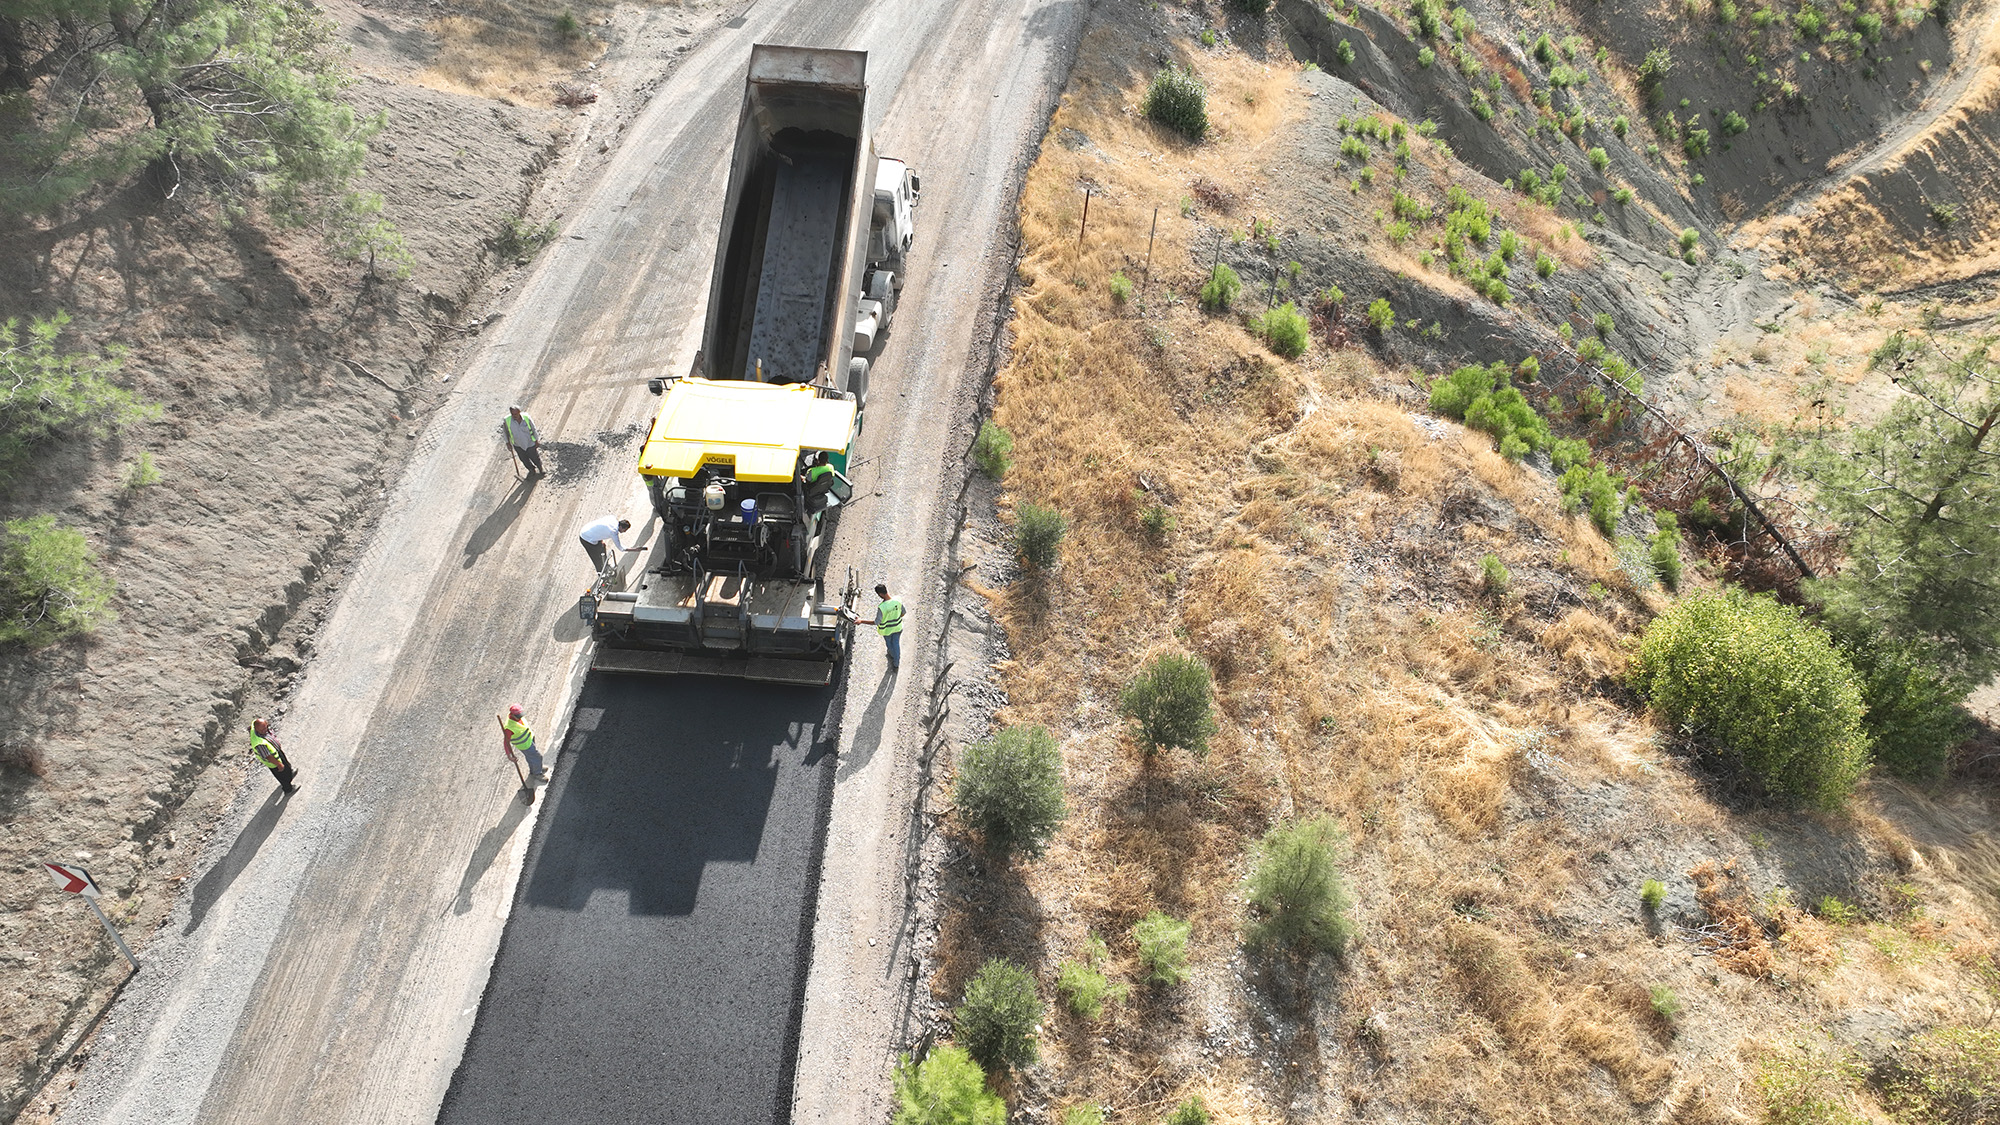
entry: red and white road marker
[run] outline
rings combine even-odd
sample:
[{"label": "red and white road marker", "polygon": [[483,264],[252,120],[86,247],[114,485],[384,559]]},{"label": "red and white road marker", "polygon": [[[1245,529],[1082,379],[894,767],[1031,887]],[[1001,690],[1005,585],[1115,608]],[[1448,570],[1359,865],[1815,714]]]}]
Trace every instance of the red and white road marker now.
[{"label": "red and white road marker", "polygon": [[97,901],[101,896],[101,892],[91,875],[80,866],[44,862],[44,867],[58,890],[82,896],[89,905],[117,946],[136,972],[141,966],[124,940],[103,912]]}]

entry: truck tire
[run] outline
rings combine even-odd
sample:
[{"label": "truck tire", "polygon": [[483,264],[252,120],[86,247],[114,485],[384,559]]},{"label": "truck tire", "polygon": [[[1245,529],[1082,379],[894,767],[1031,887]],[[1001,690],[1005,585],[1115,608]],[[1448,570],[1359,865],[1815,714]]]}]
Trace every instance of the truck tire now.
[{"label": "truck tire", "polygon": [[852,394],[857,405],[857,414],[866,407],[869,376],[869,361],[862,357],[852,357],[850,361],[846,389]]}]

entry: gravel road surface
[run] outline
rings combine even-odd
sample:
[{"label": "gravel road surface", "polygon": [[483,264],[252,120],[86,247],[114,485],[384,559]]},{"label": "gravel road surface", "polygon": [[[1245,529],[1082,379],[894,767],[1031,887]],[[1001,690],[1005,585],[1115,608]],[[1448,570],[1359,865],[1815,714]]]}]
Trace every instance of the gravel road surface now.
[{"label": "gravel road surface", "polygon": [[[646,512],[629,463],[654,404],[645,377],[685,369],[696,346],[748,47],[762,41],[866,48],[880,150],[909,160],[925,180],[911,280],[875,380],[857,479],[861,501],[844,519],[833,574],[851,565],[911,598],[904,684],[918,684],[945,597],[935,566],[950,523],[942,481],[964,439],[998,281],[1011,267],[1013,195],[1073,50],[1082,1],[761,0],[690,53],[663,85],[569,221],[484,334],[429,424],[320,640],[281,729],[304,789],[275,812],[251,789],[237,803],[242,834],[179,905],[100,1035],[66,1118],[87,1123],[435,1121],[480,1007],[540,805],[520,806],[513,772],[498,755],[495,712],[519,701],[549,747],[563,744],[579,687],[583,634],[572,608],[589,572],[575,530],[604,511]],[[827,854],[797,1048],[796,1119],[847,1122],[879,1117],[912,986],[904,880],[913,749],[902,735],[923,694],[882,678],[880,646],[862,637],[845,706],[829,833],[843,844]],[[553,468],[546,482],[517,484],[496,439],[508,403],[523,402],[542,425]],[[704,964],[724,974],[740,952],[714,950]],[[706,926],[703,892],[684,926]],[[781,899],[740,908],[800,913]],[[782,1020],[765,1030],[787,1050]]]}]

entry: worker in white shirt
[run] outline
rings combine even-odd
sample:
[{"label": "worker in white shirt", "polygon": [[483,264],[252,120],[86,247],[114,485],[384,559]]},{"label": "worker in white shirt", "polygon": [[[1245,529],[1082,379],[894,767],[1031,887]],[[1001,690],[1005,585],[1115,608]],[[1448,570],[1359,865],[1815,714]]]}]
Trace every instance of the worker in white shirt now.
[{"label": "worker in white shirt", "polygon": [[612,549],[622,554],[627,549],[622,542],[621,534],[631,529],[631,522],[608,514],[585,526],[579,534],[580,541],[592,560],[596,572],[602,574],[606,568],[607,555],[605,541],[609,539]]}]

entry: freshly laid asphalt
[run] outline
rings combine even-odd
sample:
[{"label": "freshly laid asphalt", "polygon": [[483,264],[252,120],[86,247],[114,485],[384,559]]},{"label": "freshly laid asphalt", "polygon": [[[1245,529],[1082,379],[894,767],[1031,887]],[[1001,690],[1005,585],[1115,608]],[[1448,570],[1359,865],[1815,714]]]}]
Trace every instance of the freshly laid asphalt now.
[{"label": "freshly laid asphalt", "polygon": [[592,675],[548,788],[485,998],[439,1117],[441,1125],[567,1122],[727,1125],[787,1121],[826,814],[834,786],[835,692],[715,679]]}]

